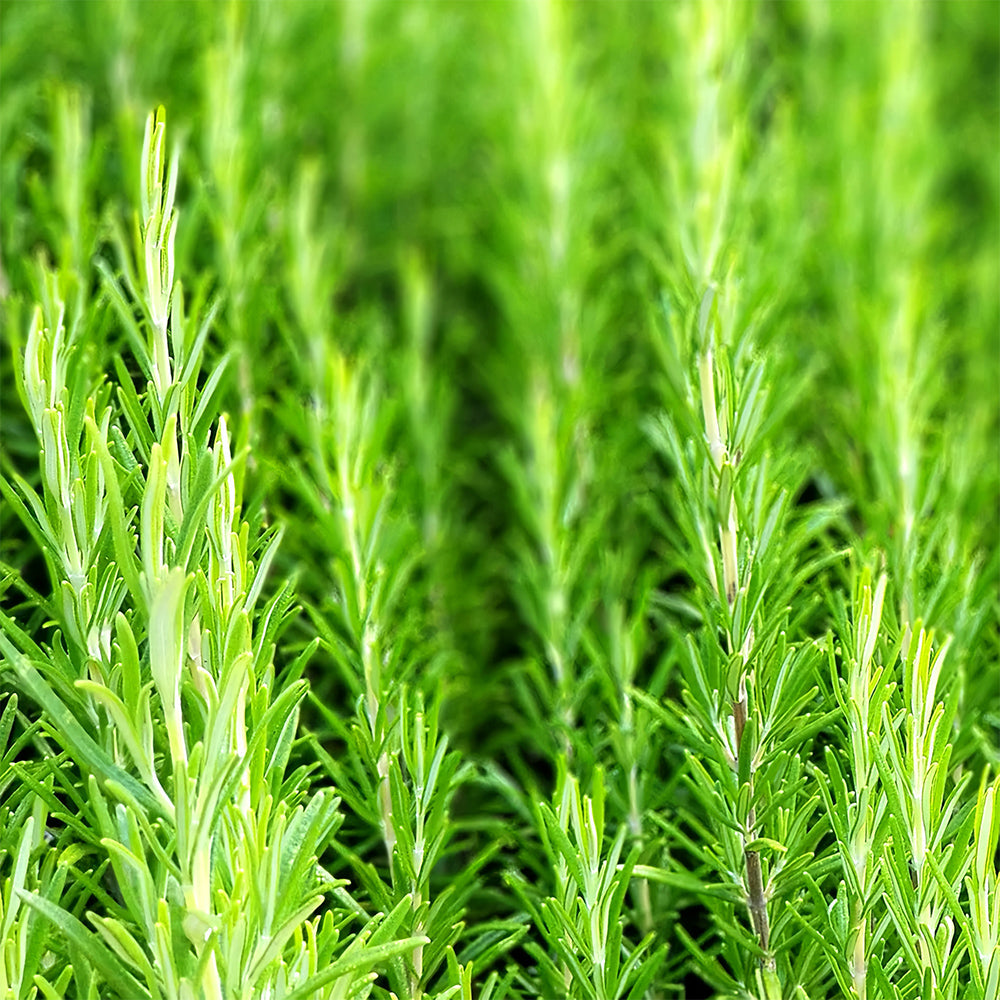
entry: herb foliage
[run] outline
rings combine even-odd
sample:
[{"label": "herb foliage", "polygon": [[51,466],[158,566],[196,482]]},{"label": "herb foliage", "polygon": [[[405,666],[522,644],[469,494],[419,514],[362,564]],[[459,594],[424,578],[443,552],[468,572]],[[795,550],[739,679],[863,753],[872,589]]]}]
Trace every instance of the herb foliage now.
[{"label": "herb foliage", "polygon": [[1000,991],[1000,630],[998,624],[1000,459],[996,10],[992,3],[614,2],[145,4],[10,0],[0,9],[2,416],[0,474],[0,1000],[314,1000],[652,1000],[658,998],[993,1000]]}]

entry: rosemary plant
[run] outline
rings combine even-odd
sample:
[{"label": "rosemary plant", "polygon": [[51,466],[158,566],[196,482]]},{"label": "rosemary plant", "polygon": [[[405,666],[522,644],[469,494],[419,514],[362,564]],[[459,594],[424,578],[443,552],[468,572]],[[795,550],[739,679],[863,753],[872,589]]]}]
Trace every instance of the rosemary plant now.
[{"label": "rosemary plant", "polygon": [[408,901],[380,929],[381,914],[335,955],[343,921],[332,912],[308,919],[338,884],[316,861],[339,825],[338,800],[328,791],[308,792],[308,769],[287,770],[304,684],[294,681],[275,691],[274,644],[288,611],[284,588],[257,608],[280,532],[256,530],[241,518],[226,420],[208,410],[222,367],[194,392],[213,310],[199,322],[185,314],[183,292],[174,275],[176,156],[167,158],[162,108],[146,122],[135,267],[124,272],[131,299],[106,268],[106,282],[146,382],[143,400],[121,362],[114,400],[106,383],[95,391],[59,292],[59,275],[43,270],[47,301],[35,311],[25,348],[20,387],[43,455],[40,493],[22,480],[3,491],[44,546],[54,586],[51,609],[58,629],[46,648],[6,618],[1,647],[23,690],[61,726],[49,768],[65,762],[79,773],[71,794],[93,832],[89,850],[97,853],[95,878],[107,874],[108,887],[92,886],[105,913],[87,909],[87,925],[54,896],[23,892],[28,852],[45,813],[31,817],[21,848],[9,907],[28,906],[61,932],[63,963],[15,967],[7,986],[18,996],[34,984],[51,995],[99,996],[107,988],[132,997],[328,996],[369,980],[373,963],[423,942],[393,935]]}]

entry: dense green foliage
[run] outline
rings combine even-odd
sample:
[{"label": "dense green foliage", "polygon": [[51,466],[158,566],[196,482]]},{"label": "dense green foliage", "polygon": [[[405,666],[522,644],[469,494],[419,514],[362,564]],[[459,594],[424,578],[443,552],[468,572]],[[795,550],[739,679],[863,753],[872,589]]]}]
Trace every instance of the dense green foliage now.
[{"label": "dense green foliage", "polygon": [[990,0],[558,2],[4,0],[0,8],[0,404],[0,1000],[347,1000],[652,1000],[658,998],[993,1000],[1000,994],[1000,627],[1000,287],[1000,8]]}]

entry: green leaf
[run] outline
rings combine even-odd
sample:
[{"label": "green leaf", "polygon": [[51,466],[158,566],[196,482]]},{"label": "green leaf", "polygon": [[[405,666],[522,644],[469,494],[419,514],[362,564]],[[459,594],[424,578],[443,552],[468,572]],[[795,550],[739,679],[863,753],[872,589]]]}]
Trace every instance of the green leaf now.
[{"label": "green leaf", "polygon": [[572,844],[562,827],[558,818],[546,803],[540,803],[539,807],[547,834],[553,842],[559,854],[565,861],[569,868],[570,874],[581,893],[587,883],[579,852]]},{"label": "green leaf", "polygon": [[165,818],[161,807],[152,794],[132,776],[114,764],[109,756],[82,727],[26,658],[10,644],[5,635],[0,632],[0,648],[8,662],[13,663],[20,683],[25,691],[46,711],[55,724],[78,765],[101,776],[105,781],[112,780],[119,784],[145,810],[156,817]]},{"label": "green leaf", "polygon": [[22,901],[52,922],[69,942],[77,948],[120,996],[139,999],[151,997],[148,990],[127,971],[116,956],[105,946],[95,934],[87,930],[78,919],[44,897],[22,891],[18,894]]},{"label": "green leaf", "polygon": [[419,945],[428,943],[429,939],[417,936],[374,945],[364,944],[349,949],[347,953],[335,961],[324,971],[313,976],[296,989],[287,995],[286,1000],[308,1000],[324,987],[342,978],[352,979],[368,971],[382,967],[392,958],[407,954]]}]

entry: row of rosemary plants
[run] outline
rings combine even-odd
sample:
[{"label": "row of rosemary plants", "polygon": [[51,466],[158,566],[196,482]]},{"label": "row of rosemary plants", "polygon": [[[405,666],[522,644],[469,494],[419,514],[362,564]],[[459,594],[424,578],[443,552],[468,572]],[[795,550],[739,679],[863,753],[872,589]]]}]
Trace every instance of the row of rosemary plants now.
[{"label": "row of rosemary plants", "polygon": [[374,997],[383,1000],[647,1000],[680,997],[992,1000],[1000,990],[998,541],[1000,332],[995,109],[1000,36],[986,3],[614,2],[160,4],[7,0],[0,12],[2,390],[0,572],[0,1000]]}]

